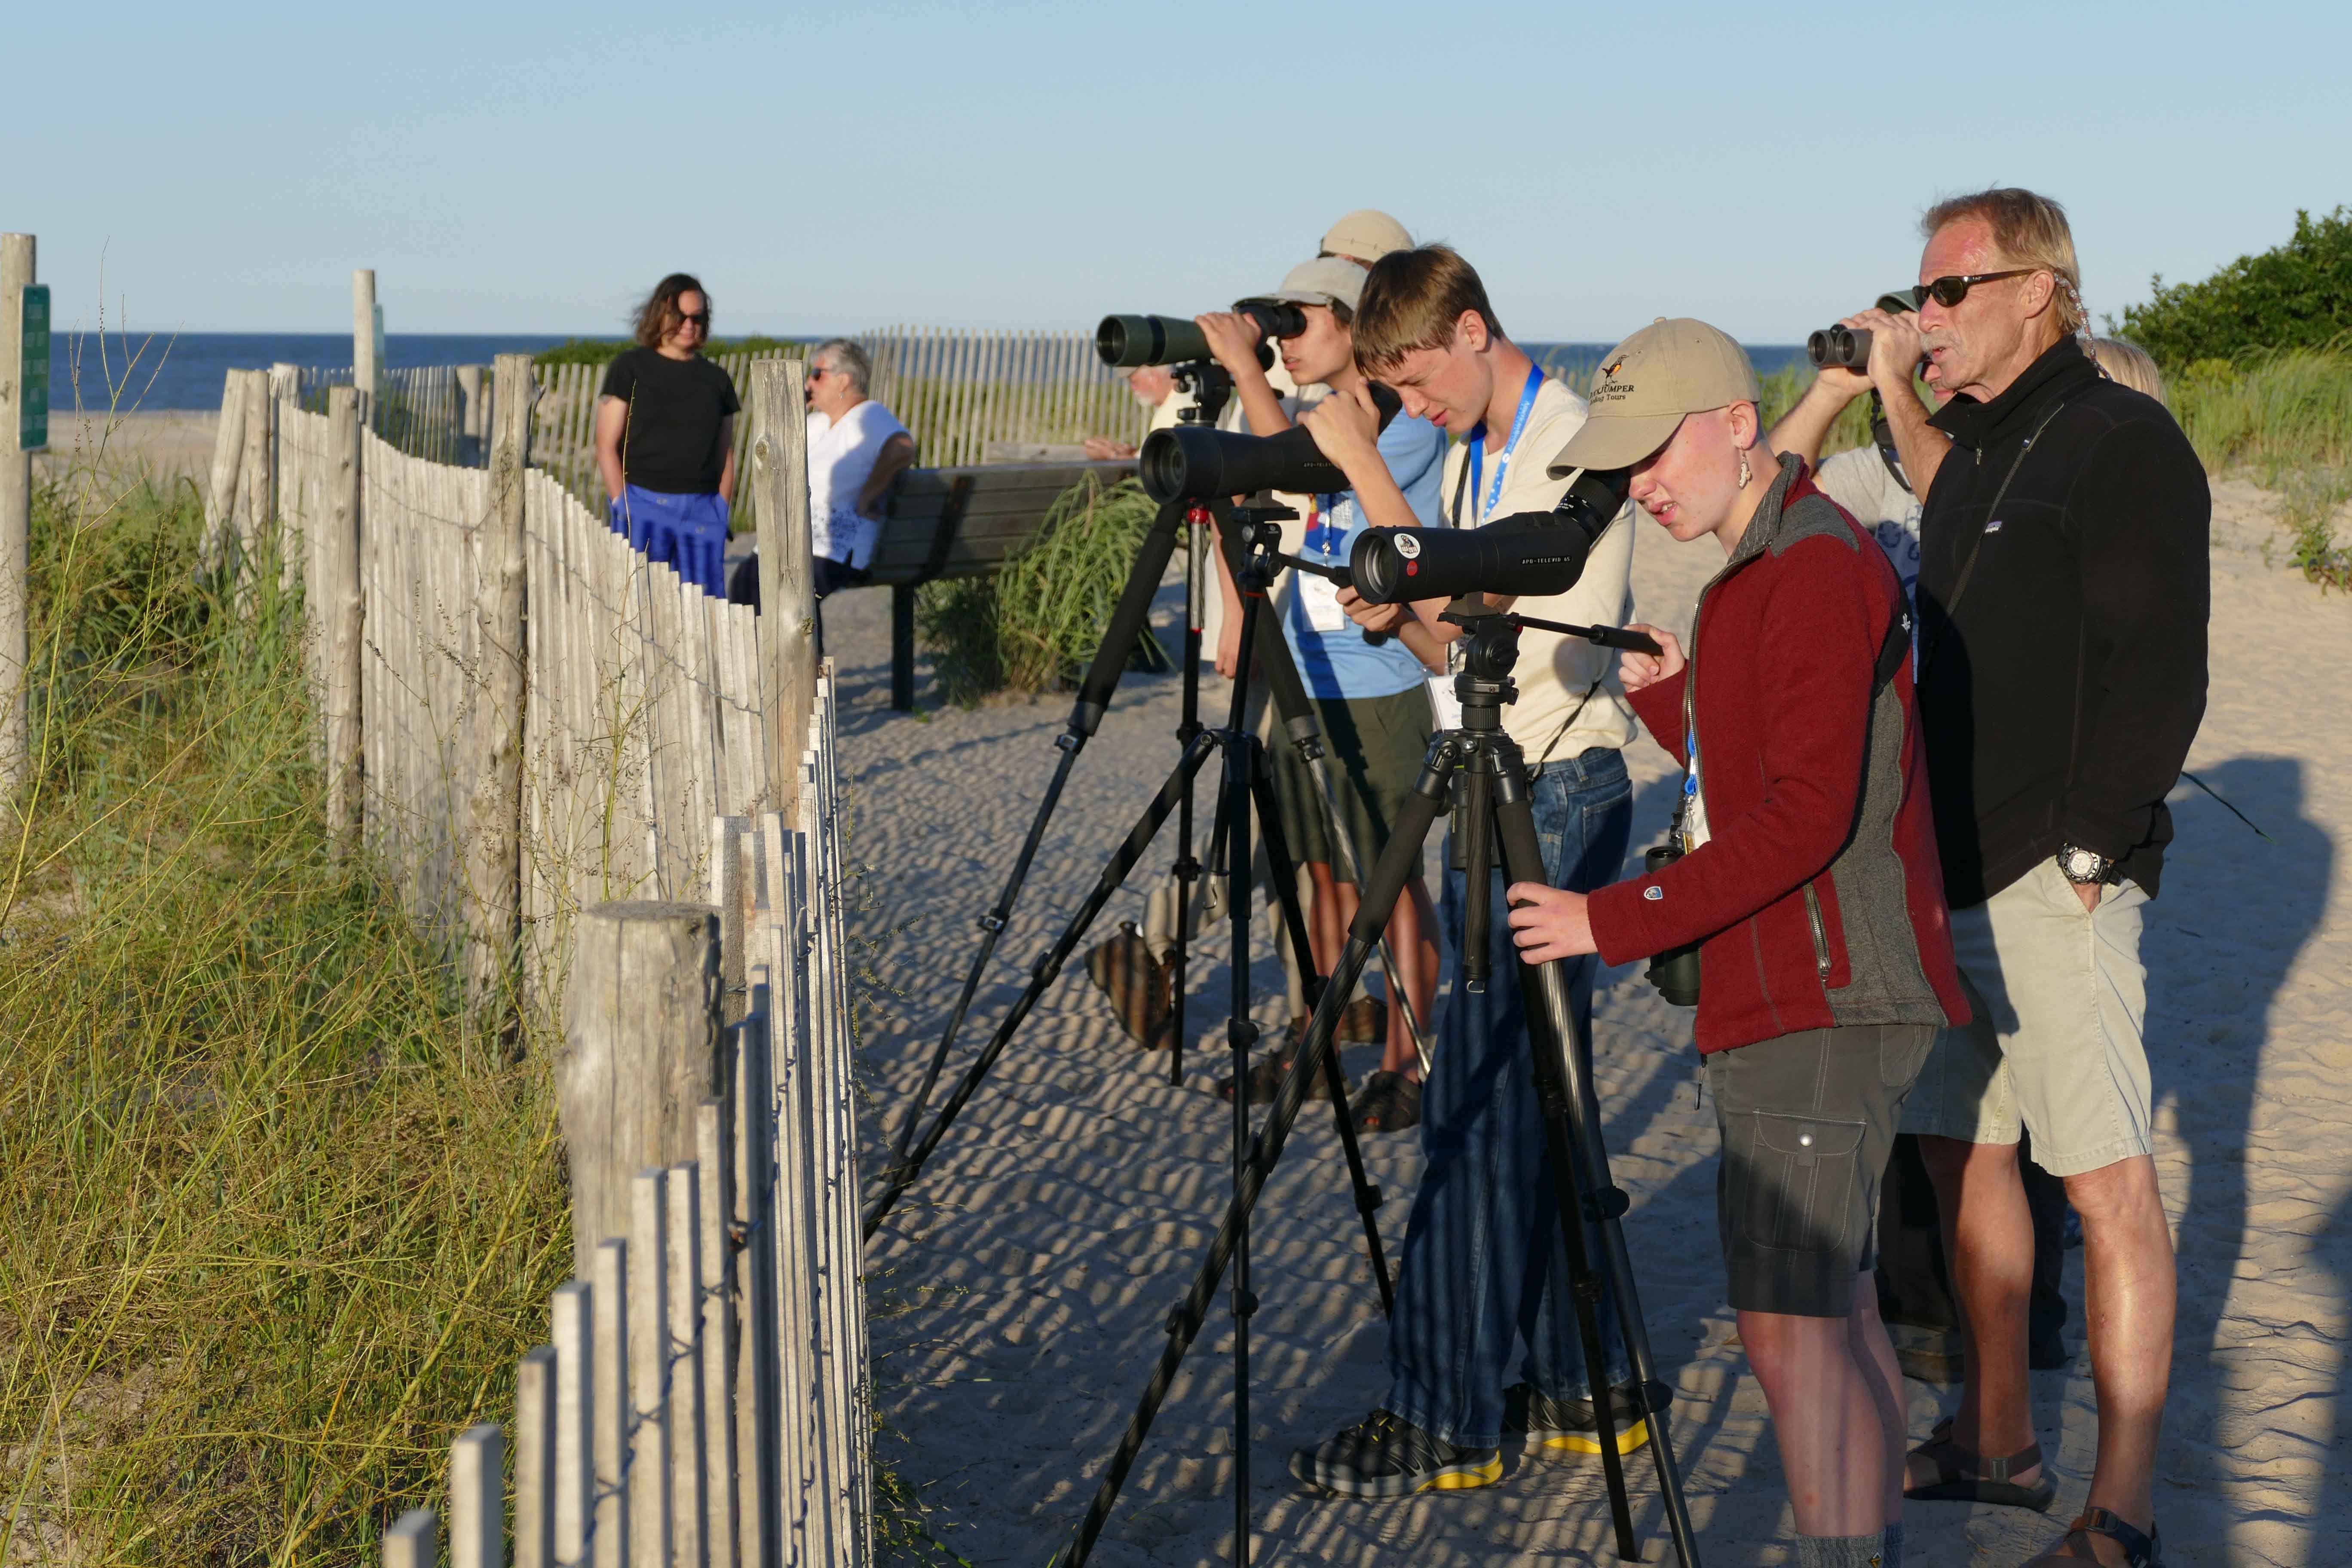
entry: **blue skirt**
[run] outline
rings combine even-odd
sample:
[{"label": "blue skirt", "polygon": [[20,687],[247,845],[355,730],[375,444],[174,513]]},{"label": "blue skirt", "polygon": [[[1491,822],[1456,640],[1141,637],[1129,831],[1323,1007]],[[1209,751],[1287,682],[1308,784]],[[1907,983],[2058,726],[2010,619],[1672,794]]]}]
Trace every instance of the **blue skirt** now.
[{"label": "blue skirt", "polygon": [[609,504],[608,525],[651,560],[671,565],[684,580],[698,584],[710,596],[725,598],[724,562],[731,511],[727,502],[715,493],[671,493],[653,491],[633,484]]}]

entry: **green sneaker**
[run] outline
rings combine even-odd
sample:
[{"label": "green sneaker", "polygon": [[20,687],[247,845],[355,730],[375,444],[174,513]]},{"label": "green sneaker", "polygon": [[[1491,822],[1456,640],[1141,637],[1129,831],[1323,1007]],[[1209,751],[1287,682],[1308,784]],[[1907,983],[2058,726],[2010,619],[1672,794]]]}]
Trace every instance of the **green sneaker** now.
[{"label": "green sneaker", "polygon": [[1294,1451],[1290,1473],[1306,1483],[1345,1496],[1366,1499],[1395,1499],[1430,1490],[1465,1489],[1493,1484],[1503,1473],[1498,1449],[1464,1447],[1445,1441],[1383,1410],[1375,1410],[1362,1422],[1346,1426],[1318,1447]]},{"label": "green sneaker", "polygon": [[[1554,1399],[1522,1383],[1506,1392],[1507,1424],[1525,1431],[1531,1451],[1550,1458],[1575,1455],[1599,1456],[1602,1451],[1592,1402],[1588,1399]],[[1619,1455],[1633,1453],[1650,1440],[1646,1418],[1625,1423],[1632,1403],[1629,1389],[1612,1390],[1612,1414],[1621,1425],[1615,1437]]]}]

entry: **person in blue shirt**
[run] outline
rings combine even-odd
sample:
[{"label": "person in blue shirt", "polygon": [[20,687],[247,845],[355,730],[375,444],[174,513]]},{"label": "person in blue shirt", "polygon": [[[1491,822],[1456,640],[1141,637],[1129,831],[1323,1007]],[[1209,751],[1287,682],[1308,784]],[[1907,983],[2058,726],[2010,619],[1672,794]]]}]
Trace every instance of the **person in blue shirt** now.
[{"label": "person in blue shirt", "polygon": [[[1286,574],[1279,600],[1282,628],[1322,727],[1339,830],[1347,834],[1359,868],[1375,864],[1422,765],[1433,722],[1426,679],[1444,662],[1435,640],[1418,623],[1397,634],[1368,634],[1352,621],[1328,580],[1297,571]],[[1341,395],[1364,384],[1354,360],[1351,323],[1366,274],[1354,261],[1325,256],[1293,269],[1277,292],[1252,299],[1297,306],[1306,319],[1302,332],[1276,340],[1285,367],[1300,387],[1318,384]],[[1313,881],[1308,922],[1316,970],[1329,974],[1357,909],[1358,892],[1331,841],[1325,805],[1305,764],[1287,744],[1276,744],[1270,755],[1286,839]],[[1253,435],[1272,435],[1293,423],[1257,362],[1259,327],[1240,312],[1199,318],[1213,352],[1230,373]],[[1383,1067],[1355,1099],[1355,1121],[1365,1131],[1398,1131],[1418,1124],[1421,1069],[1401,1008],[1388,1007]],[[1400,899],[1386,934],[1397,970],[1388,979],[1411,997],[1416,1017],[1430,1018],[1438,971],[1435,917],[1425,885],[1415,876]],[[1433,423],[1400,414],[1379,437],[1379,450],[1393,479],[1425,526],[1436,526],[1445,439]],[[1305,497],[1299,521],[1285,529],[1301,558],[1343,566],[1366,520],[1352,490]],[[1238,593],[1221,557],[1221,588],[1227,597],[1216,667],[1229,677],[1242,667]],[[1298,1042],[1296,1031],[1252,1069],[1248,1090],[1253,1100],[1270,1100]]]}]

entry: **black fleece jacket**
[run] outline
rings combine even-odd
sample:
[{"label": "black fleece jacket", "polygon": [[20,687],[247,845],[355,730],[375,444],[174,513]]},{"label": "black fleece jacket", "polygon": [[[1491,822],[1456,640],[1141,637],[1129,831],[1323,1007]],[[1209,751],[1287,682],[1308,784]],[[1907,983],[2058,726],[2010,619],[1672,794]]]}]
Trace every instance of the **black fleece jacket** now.
[{"label": "black fleece jacket", "polygon": [[[1958,395],[1932,419],[1956,444],[1935,475],[1922,519],[1918,698],[1946,890],[1954,908],[1983,901],[2069,842],[2101,853],[2153,897],[2172,827],[2166,805],[2201,720],[2206,698],[2210,497],[2201,463],[2162,404],[2102,376],[2072,336],[2050,348],[1990,403]],[[1995,496],[2034,427],[2063,403],[2017,468],[1997,517],[1989,516]]]}]

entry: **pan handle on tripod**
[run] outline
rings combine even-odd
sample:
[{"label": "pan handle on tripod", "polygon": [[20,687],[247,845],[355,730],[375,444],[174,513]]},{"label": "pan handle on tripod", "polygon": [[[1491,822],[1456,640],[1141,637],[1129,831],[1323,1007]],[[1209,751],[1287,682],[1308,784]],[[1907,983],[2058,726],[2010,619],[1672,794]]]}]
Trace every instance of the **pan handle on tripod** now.
[{"label": "pan handle on tripod", "polygon": [[1555,622],[1507,612],[1505,618],[1512,624],[1581,638],[1599,646],[1659,656],[1664,651],[1657,643],[1646,635],[1623,628]]},{"label": "pan handle on tripod", "polygon": [[[1321,577],[1339,587],[1352,589],[1354,585],[1352,578],[1347,568],[1276,552],[1272,558],[1279,564],[1292,570]],[[1391,640],[1391,633],[1365,629],[1362,634],[1365,641],[1369,646],[1378,647]]]}]

